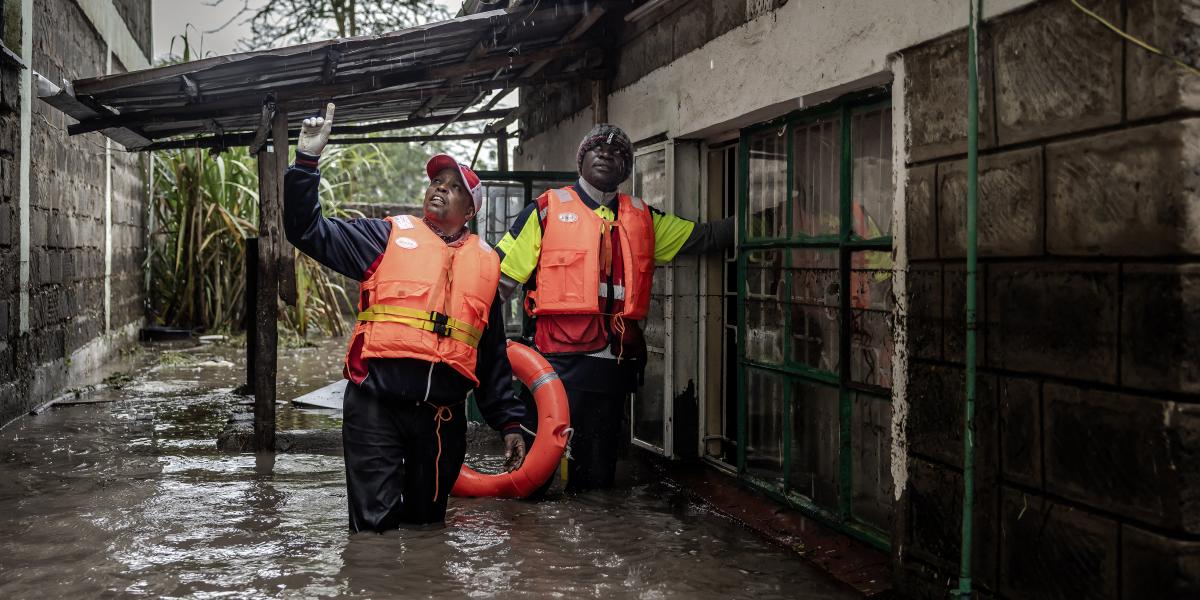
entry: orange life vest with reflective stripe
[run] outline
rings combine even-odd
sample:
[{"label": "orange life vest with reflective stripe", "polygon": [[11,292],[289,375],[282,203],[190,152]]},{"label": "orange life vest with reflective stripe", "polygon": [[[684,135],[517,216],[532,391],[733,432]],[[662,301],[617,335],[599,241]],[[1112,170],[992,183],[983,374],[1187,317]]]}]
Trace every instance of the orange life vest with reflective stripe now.
[{"label": "orange life vest with reflective stripe", "polygon": [[446,363],[478,386],[475,372],[479,340],[487,324],[490,308],[500,277],[499,258],[493,249],[474,234],[469,234],[461,244],[449,246],[419,219],[407,216],[391,217],[392,228],[383,258],[372,275],[361,284],[358,320],[351,343],[362,335],[361,358],[413,358],[435,363]]},{"label": "orange life vest with reflective stripe", "polygon": [[[612,293],[615,298],[623,300],[623,308],[618,315],[626,319],[641,320],[647,315],[654,269],[654,253],[655,243],[652,213],[643,201],[625,194],[618,194],[619,209],[615,223],[605,220],[588,207],[570,187],[548,191],[537,277],[537,290],[529,292],[535,304],[533,314],[538,315],[575,314],[601,314],[602,299]],[[624,284],[611,290],[602,281],[602,236],[612,227],[619,228]]]}]

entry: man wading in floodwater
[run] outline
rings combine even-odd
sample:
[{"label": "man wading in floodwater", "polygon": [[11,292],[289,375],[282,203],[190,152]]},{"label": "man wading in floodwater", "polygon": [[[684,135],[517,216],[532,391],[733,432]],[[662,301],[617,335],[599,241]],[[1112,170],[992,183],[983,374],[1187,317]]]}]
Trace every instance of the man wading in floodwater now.
[{"label": "man wading in floodwater", "polygon": [[515,470],[524,459],[525,447],[519,428],[526,411],[513,394],[500,303],[495,300],[499,275],[499,256],[465,226],[480,209],[482,185],[474,172],[443,153],[430,158],[425,169],[431,182],[424,196],[424,218],[401,216],[385,219],[330,219],[322,216],[318,196],[318,158],[329,139],[335,108],[330,102],[323,117],[305,119],[299,136],[295,164],[285,174],[284,223],[287,239],[302,252],[343,275],[361,281],[359,313],[343,368],[349,383],[344,397],[343,438],[351,532],[382,531],[408,524],[443,523],[448,498],[465,456],[465,397],[474,388],[476,402],[488,424],[503,432],[507,470]]},{"label": "man wading in floodwater", "polygon": [[502,257],[502,297],[507,298],[520,285],[535,279],[536,287],[529,295],[537,319],[534,343],[560,376],[569,397],[571,424],[575,430],[567,480],[568,491],[612,487],[620,444],[624,438],[621,426],[627,396],[636,390],[648,356],[639,323],[647,315],[655,264],[669,262],[680,254],[696,254],[726,249],[734,244],[734,220],[698,224],[654,209],[640,200],[616,191],[630,175],[634,158],[629,137],[614,125],[600,124],[585,136],[577,150],[578,182],[570,187],[548,191],[521,212],[496,248]]}]

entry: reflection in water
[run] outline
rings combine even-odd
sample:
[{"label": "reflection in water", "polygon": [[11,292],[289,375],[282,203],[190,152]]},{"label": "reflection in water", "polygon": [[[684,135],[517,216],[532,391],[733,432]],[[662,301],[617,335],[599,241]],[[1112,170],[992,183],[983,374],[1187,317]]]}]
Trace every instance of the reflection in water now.
[{"label": "reflection in water", "polygon": [[[340,457],[302,454],[227,455],[215,451],[215,437],[242,398],[231,394],[244,372],[228,348],[195,351],[190,359],[150,369],[124,388],[100,391],[79,404],[20,419],[0,434],[0,598],[76,598],[100,596],[346,598],[412,597],[823,598],[852,596],[791,554],[763,543],[753,535],[686,502],[668,501],[673,492],[660,483],[536,503],[488,499],[452,499],[445,528],[403,530],[383,535],[348,536],[343,465]],[[281,353],[281,397],[288,398],[326,383],[336,372],[337,342],[319,348]],[[298,410],[280,405],[280,422],[289,428],[337,427],[336,414]],[[486,467],[498,457],[470,456],[470,462]]]}]

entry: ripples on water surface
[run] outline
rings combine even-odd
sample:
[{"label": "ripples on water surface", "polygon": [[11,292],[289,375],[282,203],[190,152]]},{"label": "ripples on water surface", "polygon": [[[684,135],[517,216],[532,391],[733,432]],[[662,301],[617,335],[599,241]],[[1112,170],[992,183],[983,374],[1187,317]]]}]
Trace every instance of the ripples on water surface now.
[{"label": "ripples on water surface", "polygon": [[[677,497],[660,483],[537,503],[488,499],[451,499],[446,529],[398,531],[387,535],[347,536],[343,464],[340,457],[302,454],[263,456],[218,454],[213,440],[241,398],[230,393],[244,373],[232,350],[216,348],[192,352],[140,374],[121,389],[99,391],[85,398],[112,402],[63,406],[13,423],[0,431],[0,598],[181,597],[208,598],[462,598],[842,598],[854,596],[789,553],[766,544],[752,534]],[[318,348],[281,352],[280,397],[289,398],[335,379],[341,346],[333,341]],[[336,414],[279,407],[281,427],[337,426]],[[472,462],[493,462],[495,458],[474,456]]]}]

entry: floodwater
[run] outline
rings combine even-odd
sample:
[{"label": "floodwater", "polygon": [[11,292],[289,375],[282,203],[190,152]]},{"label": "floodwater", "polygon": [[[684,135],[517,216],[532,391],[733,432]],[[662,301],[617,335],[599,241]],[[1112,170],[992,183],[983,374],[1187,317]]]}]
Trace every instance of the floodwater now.
[{"label": "floodwater", "polygon": [[[849,598],[858,596],[791,554],[688,501],[660,481],[539,502],[487,499],[451,499],[446,528],[348,536],[342,458],[318,454],[238,455],[217,452],[214,439],[243,398],[231,392],[244,376],[236,350],[209,346],[181,352],[146,351],[140,372],[114,386],[79,398],[86,403],[63,406],[17,420],[0,431],[0,599],[100,597],[279,598]],[[328,342],[319,347],[281,351],[280,398],[290,398],[335,379],[341,344]],[[280,404],[280,424],[286,428],[337,427],[336,412],[298,410]],[[468,461],[496,465],[495,457],[474,455]]]}]

